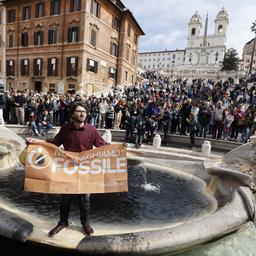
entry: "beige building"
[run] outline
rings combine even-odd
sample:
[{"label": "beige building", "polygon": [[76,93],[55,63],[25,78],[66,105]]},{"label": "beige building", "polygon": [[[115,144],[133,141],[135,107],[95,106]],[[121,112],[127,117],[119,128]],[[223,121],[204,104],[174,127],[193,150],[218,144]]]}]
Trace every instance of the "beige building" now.
[{"label": "beige building", "polygon": [[0,2],[0,84],[6,84],[5,77],[6,77],[5,72],[5,65],[6,61],[5,54],[5,37],[6,39],[5,32],[5,26],[6,14],[4,6]]},{"label": "beige building", "polygon": [[[251,60],[252,54],[253,49],[254,39],[253,39],[246,43],[243,49],[243,60],[244,68],[246,72],[249,72]],[[252,69],[252,73],[255,73],[256,71],[256,49],[255,47],[254,57],[253,55]]]},{"label": "beige building", "polygon": [[87,94],[101,91],[114,85],[127,85],[135,82],[137,75],[137,61],[139,37],[145,34],[130,11],[118,0],[29,0],[5,0],[4,4],[6,8],[6,80],[7,88],[26,89],[41,91],[73,92],[78,90],[80,82],[84,84]]}]

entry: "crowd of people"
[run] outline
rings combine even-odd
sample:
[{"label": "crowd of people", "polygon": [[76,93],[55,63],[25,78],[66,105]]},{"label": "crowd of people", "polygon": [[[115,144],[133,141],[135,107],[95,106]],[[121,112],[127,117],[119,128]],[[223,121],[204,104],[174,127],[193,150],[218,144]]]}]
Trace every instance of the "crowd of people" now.
[{"label": "crowd of people", "polygon": [[133,85],[125,87],[121,89],[113,88],[113,92],[106,96],[99,97],[82,95],[77,93],[58,94],[54,92],[44,93],[25,90],[21,91],[12,90],[1,93],[4,97],[0,97],[0,108],[3,112],[3,118],[6,124],[29,124],[34,135],[45,134],[54,126],[62,126],[69,121],[69,108],[74,102],[82,101],[86,104],[87,112],[87,122],[98,128],[115,129],[126,129],[126,142],[135,142],[139,148],[143,141],[151,141],[156,132],[165,134],[163,143],[168,144],[168,134],[190,135],[192,146],[196,136],[219,139],[239,141],[243,143],[248,142],[256,130],[256,76],[240,78],[237,84],[231,77],[225,81],[214,81],[207,79],[195,79],[191,81],[184,79],[171,80],[170,78],[159,75],[155,72],[146,72],[142,81]]}]

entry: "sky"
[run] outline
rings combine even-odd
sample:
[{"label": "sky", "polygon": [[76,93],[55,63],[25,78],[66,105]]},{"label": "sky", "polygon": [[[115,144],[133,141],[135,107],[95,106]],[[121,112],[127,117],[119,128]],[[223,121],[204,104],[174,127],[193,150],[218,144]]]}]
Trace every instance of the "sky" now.
[{"label": "sky", "polygon": [[256,0],[122,0],[123,4],[131,11],[146,35],[140,38],[139,51],[140,52],[168,50],[185,49],[186,45],[186,40],[188,32],[188,21],[197,10],[202,18],[203,26],[201,33],[203,33],[205,19],[208,11],[209,24],[208,22],[208,34],[214,34],[214,21],[219,11],[224,7],[227,11],[229,15],[229,22],[226,47],[236,49],[241,58],[244,44],[252,39],[254,35],[251,31],[252,22],[256,20]]}]

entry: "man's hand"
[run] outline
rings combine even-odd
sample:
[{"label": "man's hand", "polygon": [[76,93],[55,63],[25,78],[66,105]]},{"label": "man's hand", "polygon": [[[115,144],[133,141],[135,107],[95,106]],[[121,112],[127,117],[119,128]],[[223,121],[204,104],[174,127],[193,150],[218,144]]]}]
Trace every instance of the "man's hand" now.
[{"label": "man's hand", "polygon": [[30,145],[33,139],[31,138],[26,138],[25,143],[27,146]]}]

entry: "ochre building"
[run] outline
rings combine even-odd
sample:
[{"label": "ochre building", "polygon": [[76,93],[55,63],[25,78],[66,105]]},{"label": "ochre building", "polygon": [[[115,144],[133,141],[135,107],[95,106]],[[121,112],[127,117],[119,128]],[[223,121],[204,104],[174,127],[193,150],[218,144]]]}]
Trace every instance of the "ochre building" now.
[{"label": "ochre building", "polygon": [[[249,72],[250,70],[250,68],[252,56],[254,42],[256,39],[253,39],[246,43],[243,49],[243,62],[245,70],[245,71]],[[256,69],[256,48],[255,46],[254,54],[252,62],[252,70],[251,68],[252,73],[255,73]]]},{"label": "ochre building", "polygon": [[40,91],[73,92],[78,91],[80,83],[83,83],[87,94],[90,95],[96,92],[102,91],[115,85],[128,85],[136,82],[137,69],[138,41],[140,36],[145,34],[130,11],[119,0],[29,0],[5,0],[4,4],[6,11],[6,89],[27,89]]}]

